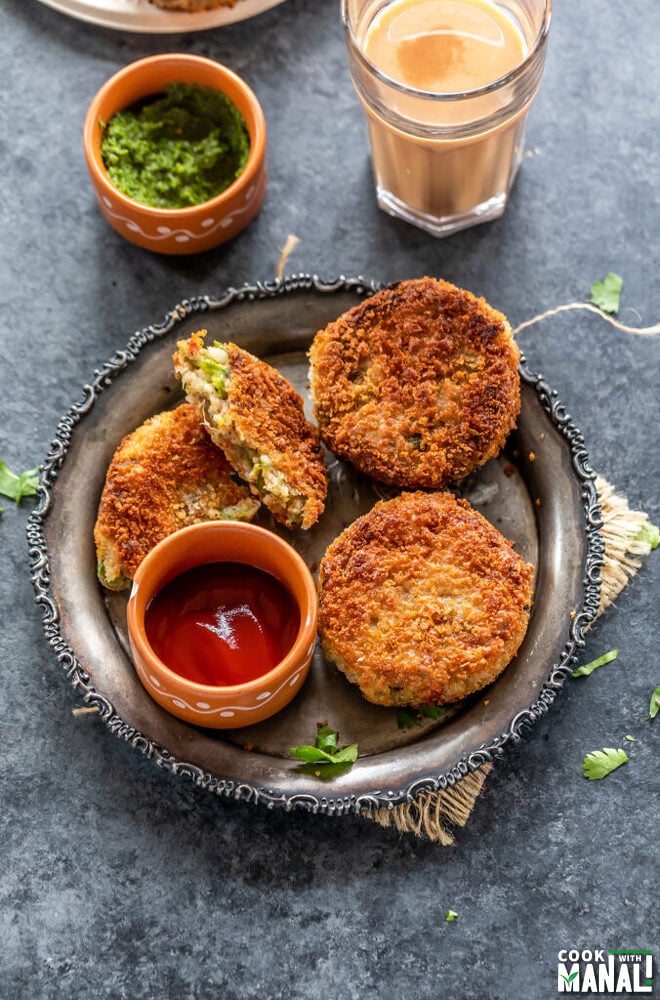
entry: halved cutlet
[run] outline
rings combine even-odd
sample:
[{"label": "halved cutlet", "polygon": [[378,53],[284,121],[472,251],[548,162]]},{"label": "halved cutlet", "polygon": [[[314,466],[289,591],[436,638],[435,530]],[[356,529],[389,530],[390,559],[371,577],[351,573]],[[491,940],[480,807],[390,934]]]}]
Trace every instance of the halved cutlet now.
[{"label": "halved cutlet", "polygon": [[302,400],[291,384],[273,367],[232,343],[215,342],[210,346],[203,345],[207,331],[203,330],[178,343],[174,359],[175,372],[181,380],[188,401],[199,408],[211,438],[222,450],[233,468],[270,510],[277,521],[286,526],[307,529],[315,523],[322,512],[327,491],[327,475],[316,428],[305,419]]}]

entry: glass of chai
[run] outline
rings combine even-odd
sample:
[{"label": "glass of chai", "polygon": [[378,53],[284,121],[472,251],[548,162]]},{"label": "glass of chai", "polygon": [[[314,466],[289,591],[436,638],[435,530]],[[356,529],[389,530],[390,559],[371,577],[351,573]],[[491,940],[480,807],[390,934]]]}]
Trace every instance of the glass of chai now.
[{"label": "glass of chai", "polygon": [[382,209],[439,237],[502,215],[522,157],[526,118],[541,82],[551,15],[551,0],[342,0],[341,7],[353,82],[368,121],[378,204]]}]

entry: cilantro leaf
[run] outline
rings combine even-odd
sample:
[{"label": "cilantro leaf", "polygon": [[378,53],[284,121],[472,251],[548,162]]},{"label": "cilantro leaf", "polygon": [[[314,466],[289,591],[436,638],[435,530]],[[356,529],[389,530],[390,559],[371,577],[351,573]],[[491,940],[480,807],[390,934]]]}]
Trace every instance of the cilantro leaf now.
[{"label": "cilantro leaf", "polygon": [[604,312],[611,314],[616,314],[619,309],[620,296],[623,283],[623,279],[617,274],[610,272],[602,282],[597,280],[592,284],[591,291],[591,302]]},{"label": "cilantro leaf", "polygon": [[36,494],[36,488],[38,484],[38,469],[32,469],[25,472],[18,476],[10,470],[4,461],[0,460],[0,494],[18,502],[25,496],[31,496]]},{"label": "cilantro leaf", "polygon": [[315,742],[315,746],[327,752],[331,753],[337,749],[338,745],[338,736],[337,732],[326,726],[320,726],[317,731],[317,736]]},{"label": "cilantro leaf", "polygon": [[660,709],[660,687],[656,688],[651,697],[649,708],[649,718],[653,719],[657,716]]},{"label": "cilantro leaf", "polygon": [[425,718],[434,719],[439,719],[443,717],[445,710],[443,707],[434,705],[424,705],[420,709],[408,708],[402,708],[397,711],[397,724],[399,729],[405,729],[423,725]]},{"label": "cilantro leaf", "polygon": [[332,763],[354,763],[358,757],[358,744],[355,743],[345,747],[332,755],[333,758]]},{"label": "cilantro leaf", "polygon": [[434,705],[424,705],[421,709],[422,715],[431,719],[439,719],[443,717],[445,711],[443,707]]},{"label": "cilantro leaf", "polygon": [[353,744],[333,753],[329,753],[318,747],[309,745],[289,748],[292,756],[307,763],[317,763],[321,764],[328,763],[353,763],[357,760],[358,750],[358,744]]},{"label": "cilantro leaf", "polygon": [[416,710],[404,709],[399,709],[397,712],[397,722],[398,728],[402,729],[413,728],[411,727],[422,725],[422,720],[419,714]]},{"label": "cilantro leaf", "polygon": [[591,780],[602,779],[616,769],[627,762],[629,758],[623,749],[605,748],[602,750],[598,750],[588,753],[583,762],[583,768],[584,776]]},{"label": "cilantro leaf", "polygon": [[290,747],[291,755],[304,762],[311,763],[320,763],[333,762],[332,755],[321,749],[315,746],[309,745],[304,745],[296,747]]},{"label": "cilantro leaf", "polygon": [[[358,757],[358,743],[352,744],[340,749],[338,745],[338,733],[325,725],[317,726],[317,734],[314,745],[304,745],[290,748],[290,752],[293,757],[304,762],[305,767],[301,768],[305,773],[312,773],[318,777],[322,776],[320,772],[325,772],[326,768],[340,766],[340,771],[334,770],[332,776],[349,769]],[[322,775],[325,779],[330,776],[327,772]]]},{"label": "cilantro leaf", "polygon": [[616,659],[618,655],[618,649],[614,649],[598,658],[593,660],[586,664],[579,667],[572,672],[572,677],[588,676],[596,669]]},{"label": "cilantro leaf", "polygon": [[458,917],[458,912],[448,909],[445,914],[445,922],[451,922],[455,921]]},{"label": "cilantro leaf", "polygon": [[648,543],[653,551],[660,543],[660,528],[657,526],[649,522],[645,522],[636,536],[634,540],[642,541]]}]

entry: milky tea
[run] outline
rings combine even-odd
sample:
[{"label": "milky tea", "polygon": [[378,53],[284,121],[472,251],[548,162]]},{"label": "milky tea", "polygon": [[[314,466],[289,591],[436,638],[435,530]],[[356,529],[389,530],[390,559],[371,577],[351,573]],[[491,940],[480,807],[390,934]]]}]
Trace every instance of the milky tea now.
[{"label": "milky tea", "polygon": [[352,79],[368,120],[378,204],[386,211],[439,236],[501,216],[522,157],[526,117],[541,82],[552,0],[361,0],[342,0],[342,15],[347,41]]}]

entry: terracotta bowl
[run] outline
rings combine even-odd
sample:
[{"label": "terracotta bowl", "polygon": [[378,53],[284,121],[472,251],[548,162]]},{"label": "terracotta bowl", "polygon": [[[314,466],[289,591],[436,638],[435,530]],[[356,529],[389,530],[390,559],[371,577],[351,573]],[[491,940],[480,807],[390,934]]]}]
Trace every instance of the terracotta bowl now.
[{"label": "terracotta bowl", "polygon": [[[317,616],[317,597],[312,575],[298,553],[284,540],[270,531],[251,524],[227,521],[201,523],[176,531],[153,548],[138,568],[128,604],[127,617],[132,657],[139,679],[153,699],[167,711],[189,723],[213,729],[235,728],[256,723],[271,716],[288,704],[305,682],[315,645]],[[300,626],[292,648],[272,670],[255,680],[229,687],[209,686],[193,682],[173,672],[154,652],[147,638],[145,628],[145,612],[153,596],[173,578],[200,565],[227,561],[247,564],[272,574],[288,589],[298,604],[300,612]]]},{"label": "terracotta bowl", "polygon": [[[207,250],[233,238],[251,221],[260,208],[265,194],[267,173],[266,150],[266,125],[262,109],[254,93],[242,79],[228,68],[210,59],[194,55],[171,53],[152,56],[129,64],[109,79],[96,94],[86,114],[83,135],[85,156],[101,212],[113,228],[128,240],[144,248],[166,254],[190,254]],[[123,194],[110,179],[101,156],[103,125],[113,114],[130,106],[140,99],[163,92],[165,86],[172,82],[192,83],[221,90],[238,108],[245,118],[250,138],[250,152],[244,170],[232,184],[213,198],[198,205],[176,209],[165,209],[144,205]]]}]

